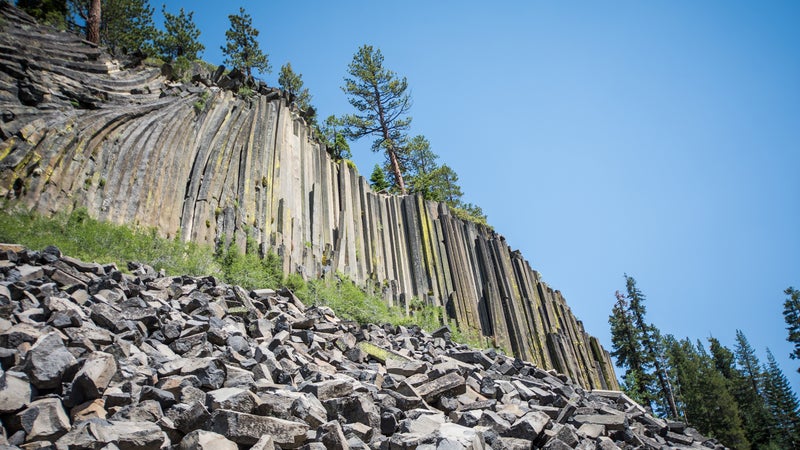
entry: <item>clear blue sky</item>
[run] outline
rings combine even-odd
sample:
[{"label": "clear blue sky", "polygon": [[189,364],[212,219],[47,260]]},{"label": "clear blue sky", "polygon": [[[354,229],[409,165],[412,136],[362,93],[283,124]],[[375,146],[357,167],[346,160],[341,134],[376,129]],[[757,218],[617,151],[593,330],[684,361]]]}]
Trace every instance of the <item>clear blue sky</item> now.
[{"label": "clear blue sky", "polygon": [[[616,289],[624,290],[623,272],[633,276],[647,297],[648,316],[664,333],[704,340],[711,335],[733,348],[736,328],[744,331],[764,362],[766,346],[773,351],[797,391],[800,384],[799,361],[791,361],[782,314],[783,290],[790,285],[800,288],[800,6],[800,1],[687,1],[547,2],[408,1],[402,2],[251,1],[233,2],[167,1],[168,10],[193,9],[206,47],[204,59],[220,64],[229,15],[243,5],[261,32],[260,41],[274,68],[262,78],[276,86],[278,69],[288,60],[303,77],[321,117],[352,112],[340,87],[355,49],[366,42],[383,50],[386,67],[407,78],[414,101],[412,134],[425,134],[434,149],[459,175],[467,200],[482,206],[497,231],[522,252],[550,285],[561,290],[587,330],[610,348],[608,320]],[[353,145],[354,160],[367,176],[380,157],[370,153],[367,141]]]}]

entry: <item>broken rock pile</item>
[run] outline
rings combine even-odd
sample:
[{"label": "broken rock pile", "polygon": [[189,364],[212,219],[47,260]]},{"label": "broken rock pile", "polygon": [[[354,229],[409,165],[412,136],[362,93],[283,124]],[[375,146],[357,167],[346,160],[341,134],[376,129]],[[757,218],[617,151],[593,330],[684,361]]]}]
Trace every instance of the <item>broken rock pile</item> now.
[{"label": "broken rock pile", "polygon": [[63,255],[54,246],[38,252],[6,245],[0,252],[0,413],[2,424],[0,448],[115,449],[271,449],[275,448],[476,449],[510,449],[723,448],[685,425],[656,419],[618,391],[586,391],[563,376],[490,351],[479,351],[452,342],[447,327],[430,334],[413,327],[362,325],[340,320],[326,307],[305,307],[291,292],[262,289],[248,292],[210,277],[163,277],[145,265],[129,264],[130,275],[111,265],[90,264]]}]

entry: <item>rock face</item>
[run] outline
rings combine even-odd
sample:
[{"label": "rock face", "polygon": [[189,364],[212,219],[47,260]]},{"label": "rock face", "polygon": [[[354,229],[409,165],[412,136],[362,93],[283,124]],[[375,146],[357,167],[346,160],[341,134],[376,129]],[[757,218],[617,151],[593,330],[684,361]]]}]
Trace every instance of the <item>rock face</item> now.
[{"label": "rock face", "polygon": [[[311,278],[342,271],[362,286],[379,290],[387,302],[408,307],[413,297],[443,307],[460,326],[478,330],[498,347],[536,365],[560,371],[587,388],[618,388],[609,356],[594,337],[587,334],[558,291],[546,286],[537,271],[495,231],[455,218],[446,206],[414,196],[390,196],[372,192],[366,180],[347,164],[334,162],[315,140],[297,109],[278,91],[254,83],[254,96],[241,99],[225,88],[245,83],[232,75],[220,80],[221,72],[197,75],[193,84],[169,83],[158,69],[123,69],[103,51],[75,36],[37,25],[32,19],[2,1],[0,47],[0,198],[48,214],[83,206],[97,219],[155,227],[165,236],[179,235],[201,243],[224,245],[233,241],[243,247],[249,235],[263,252],[274,251],[282,257],[284,273],[297,272]],[[95,321],[114,312],[100,309],[88,313]],[[59,321],[79,320],[65,313]]]},{"label": "rock face", "polygon": [[[567,376],[491,351],[479,351],[450,341],[446,332],[428,333],[416,328],[356,324],[339,320],[327,307],[305,307],[289,292],[251,291],[246,302],[237,293],[241,288],[225,285],[210,277],[160,277],[145,265],[138,276],[123,274],[112,265],[99,266],[39,252],[0,250],[0,286],[6,287],[11,308],[0,315],[0,394],[0,448],[111,449],[348,449],[515,449],[724,448],[682,424],[659,420],[618,391],[583,389]],[[40,385],[26,363],[36,351],[36,343],[53,340],[73,357],[68,370],[52,372],[59,382]],[[48,305],[68,306],[86,319],[76,324],[55,321],[59,313]],[[121,313],[117,323],[93,318],[91,311],[99,304]],[[84,282],[71,284],[51,275],[65,269],[83,277]],[[37,276],[23,280],[21,267],[38,267]],[[197,309],[191,302],[198,294],[209,298],[209,303]],[[361,352],[341,351],[340,342],[349,342]],[[183,339],[187,344],[176,349],[175,343]],[[28,338],[15,338],[23,329]]]}]

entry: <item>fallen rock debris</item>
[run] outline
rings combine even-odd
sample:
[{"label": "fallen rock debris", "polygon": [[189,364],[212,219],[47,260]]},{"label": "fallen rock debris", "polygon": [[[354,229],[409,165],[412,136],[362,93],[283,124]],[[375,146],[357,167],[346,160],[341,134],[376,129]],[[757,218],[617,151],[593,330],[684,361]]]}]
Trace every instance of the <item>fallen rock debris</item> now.
[{"label": "fallen rock debris", "polygon": [[129,263],[129,275],[110,265],[87,263],[62,255],[54,246],[39,252],[4,244],[0,248],[0,449],[322,449],[582,449],[725,448],[684,425],[655,418],[621,392],[582,389],[564,376],[490,350],[477,350],[452,342],[447,327],[430,334],[416,327],[360,325],[339,319],[328,307],[306,307],[290,291],[262,289],[248,292],[210,277],[165,277],[144,264]]}]

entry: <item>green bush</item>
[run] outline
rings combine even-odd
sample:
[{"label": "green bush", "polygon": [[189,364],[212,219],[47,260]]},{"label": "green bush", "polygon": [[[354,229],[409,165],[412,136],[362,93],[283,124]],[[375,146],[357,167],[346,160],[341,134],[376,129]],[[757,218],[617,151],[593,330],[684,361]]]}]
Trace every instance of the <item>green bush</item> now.
[{"label": "green bush", "polygon": [[245,253],[241,252],[234,241],[222,252],[218,253],[217,258],[222,268],[223,277],[228,283],[239,285],[246,289],[267,288],[276,288],[281,285],[282,275],[280,258],[272,252],[267,253],[266,258],[261,258],[256,247],[256,242],[248,236]]},{"label": "green bush", "polygon": [[210,97],[210,91],[204,91],[200,94],[200,98],[194,102],[193,106],[196,114],[200,114],[205,108],[208,100]]},{"label": "green bush", "polygon": [[243,86],[238,89],[237,94],[240,98],[247,99],[251,98],[255,95],[255,91],[251,88],[246,86]]}]

